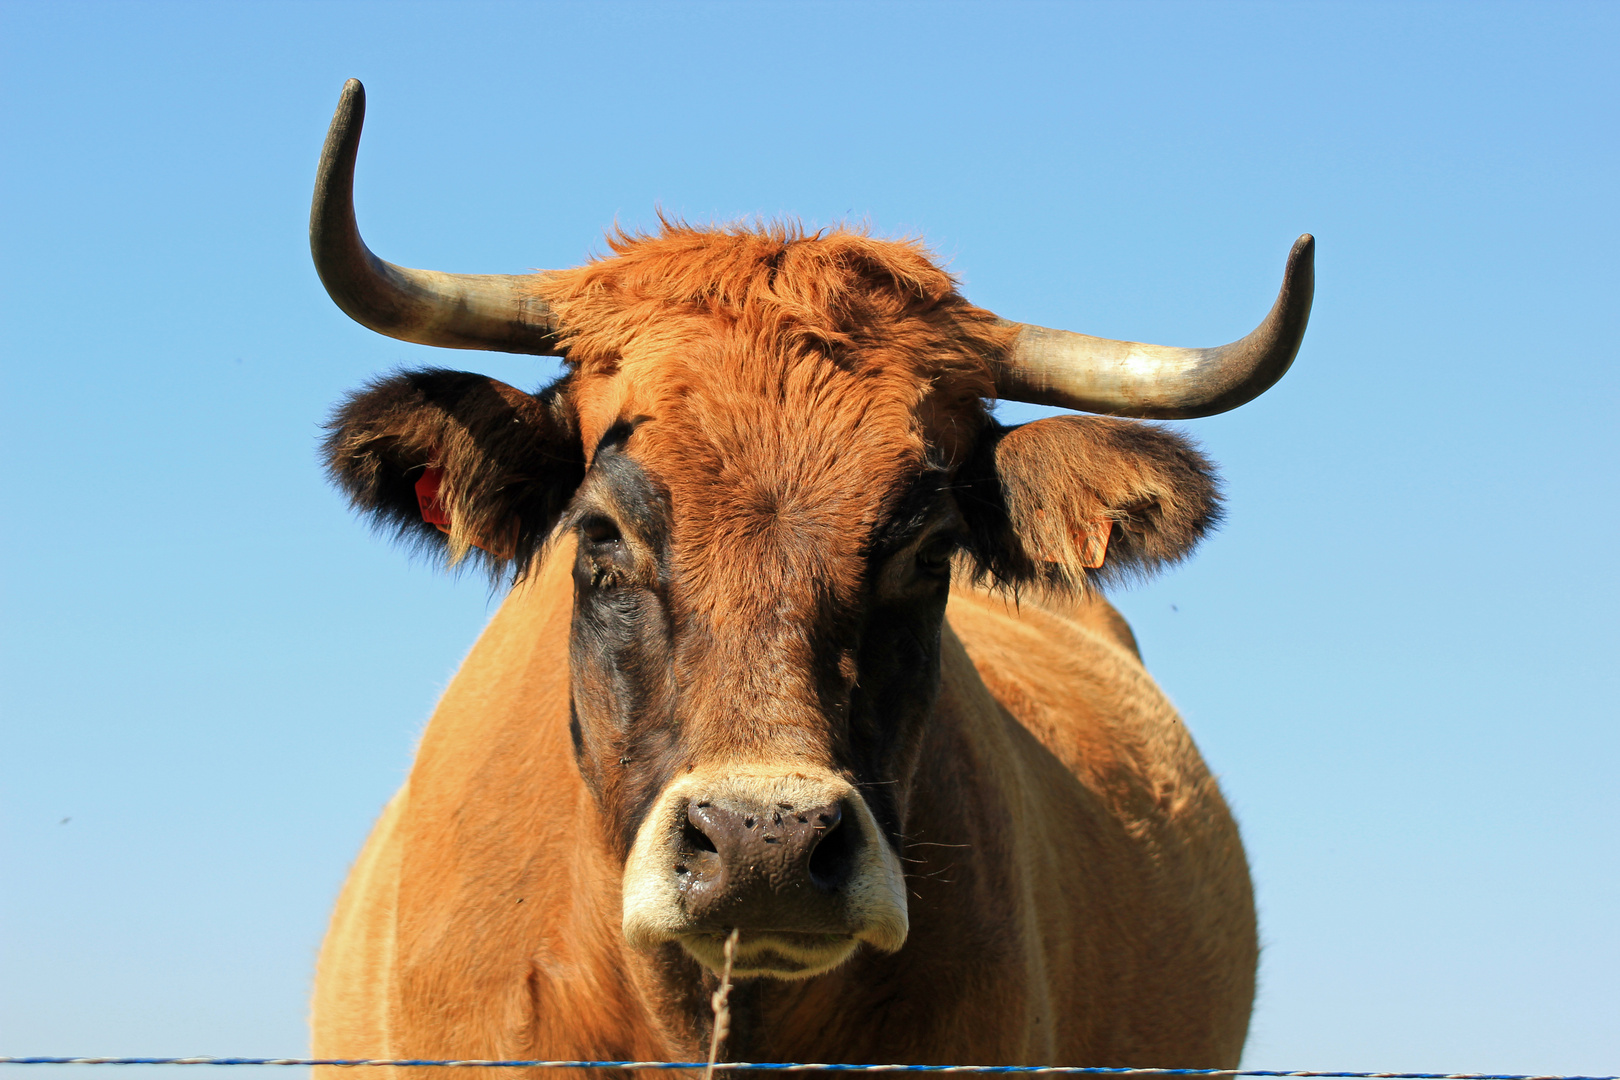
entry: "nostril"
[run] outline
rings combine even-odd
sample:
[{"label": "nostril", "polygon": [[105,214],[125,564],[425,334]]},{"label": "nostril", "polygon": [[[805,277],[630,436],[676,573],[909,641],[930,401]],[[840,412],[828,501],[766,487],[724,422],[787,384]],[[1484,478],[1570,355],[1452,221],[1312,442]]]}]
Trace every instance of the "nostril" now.
[{"label": "nostril", "polygon": [[694,853],[716,853],[717,849],[712,839],[696,824],[688,820],[682,831],[683,850]]},{"label": "nostril", "polygon": [[816,814],[816,823],[815,827],[818,831],[835,829],[841,821],[843,814],[841,805],[835,804],[812,812]]},{"label": "nostril", "polygon": [[824,891],[833,891],[842,887],[851,875],[856,853],[857,836],[854,831],[842,825],[841,808],[834,806],[829,812],[817,813],[815,827],[819,840],[815,845],[807,867],[813,884]]}]

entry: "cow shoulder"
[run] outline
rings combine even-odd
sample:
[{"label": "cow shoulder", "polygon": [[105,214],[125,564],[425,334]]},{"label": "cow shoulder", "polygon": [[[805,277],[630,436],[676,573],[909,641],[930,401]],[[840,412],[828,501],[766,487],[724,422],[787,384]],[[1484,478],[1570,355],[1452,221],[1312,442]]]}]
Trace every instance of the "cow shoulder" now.
[{"label": "cow shoulder", "polygon": [[1013,596],[1004,591],[958,585],[952,592],[946,616],[990,694],[1083,784],[1116,802],[1115,812],[1133,816],[1145,809],[1140,800],[1156,792],[1202,789],[1209,775],[1177,712],[1142,665],[1129,625],[1105,600],[1096,596]]},{"label": "cow shoulder", "polygon": [[396,954],[396,905],[401,857],[399,824],[406,811],[408,786],[392,797],[373,829],[342,890],[323,944],[315,981],[311,1034],[313,1052],[321,1058],[356,1058],[387,1056],[390,1052],[388,1001]]}]

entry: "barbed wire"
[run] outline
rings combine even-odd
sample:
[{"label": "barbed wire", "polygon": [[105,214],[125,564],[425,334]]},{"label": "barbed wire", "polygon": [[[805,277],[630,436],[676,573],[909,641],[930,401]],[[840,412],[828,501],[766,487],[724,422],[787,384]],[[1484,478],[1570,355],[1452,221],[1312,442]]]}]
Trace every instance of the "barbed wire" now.
[{"label": "barbed wire", "polygon": [[[715,1069],[768,1072],[828,1071],[872,1073],[885,1072],[1090,1075],[1103,1076],[1143,1076],[1323,1078],[1338,1080],[1620,1080],[1618,1075],[1448,1073],[1097,1067],[1063,1066],[917,1065],[887,1064],[785,1063],[726,1062],[714,1064]],[[391,1067],[444,1067],[704,1070],[708,1062],[562,1060],[418,1059],[331,1059],[183,1057],[160,1058],[110,1057],[0,1057],[0,1065],[165,1065]]]}]

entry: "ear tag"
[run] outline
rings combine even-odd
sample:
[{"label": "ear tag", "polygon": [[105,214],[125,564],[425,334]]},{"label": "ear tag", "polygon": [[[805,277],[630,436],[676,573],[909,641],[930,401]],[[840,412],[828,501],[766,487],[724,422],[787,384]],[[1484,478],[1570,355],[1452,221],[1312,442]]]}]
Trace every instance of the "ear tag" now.
[{"label": "ear tag", "polygon": [[1081,565],[1086,568],[1095,569],[1104,566],[1108,544],[1114,523],[1110,518],[1090,523],[1090,527],[1081,538]]},{"label": "ear tag", "polygon": [[451,518],[440,500],[439,495],[442,479],[442,471],[429,465],[423,472],[414,487],[421,515],[424,521],[438,527],[441,532],[449,533]]},{"label": "ear tag", "polygon": [[[429,465],[414,485],[420,512],[424,521],[437,527],[441,533],[450,534],[452,519],[439,496],[442,480],[442,471]],[[475,537],[470,540],[473,545],[500,558],[510,558],[514,555],[512,537],[507,537],[498,542],[492,542],[483,537]]]}]

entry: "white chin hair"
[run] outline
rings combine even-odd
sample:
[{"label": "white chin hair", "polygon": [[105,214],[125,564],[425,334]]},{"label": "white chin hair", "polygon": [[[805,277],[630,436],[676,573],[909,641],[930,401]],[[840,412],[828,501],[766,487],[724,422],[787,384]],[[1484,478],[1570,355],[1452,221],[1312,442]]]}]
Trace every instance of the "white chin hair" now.
[{"label": "white chin hair", "polygon": [[[788,980],[806,979],[826,972],[850,958],[859,942],[854,936],[789,932],[745,931],[740,934],[732,966],[732,978],[751,978],[764,977]],[[724,946],[727,934],[694,933],[681,935],[677,940],[684,950],[705,967],[717,973],[723,971],[725,965]]]}]

